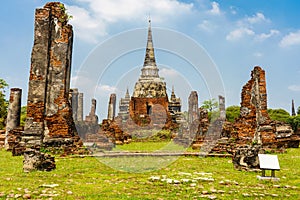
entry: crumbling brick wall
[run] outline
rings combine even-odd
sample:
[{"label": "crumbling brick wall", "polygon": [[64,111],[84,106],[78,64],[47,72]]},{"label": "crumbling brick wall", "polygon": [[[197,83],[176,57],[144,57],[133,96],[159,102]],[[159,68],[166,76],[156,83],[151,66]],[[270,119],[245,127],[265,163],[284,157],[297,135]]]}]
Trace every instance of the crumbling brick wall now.
[{"label": "crumbling brick wall", "polygon": [[274,127],[270,126],[271,121],[268,114],[267,109],[267,96],[266,87],[265,72],[260,66],[256,66],[251,73],[251,78],[244,86],[242,90],[241,97],[241,102],[240,117],[236,121],[234,125],[235,130],[237,135],[238,142],[245,144],[246,143],[262,143],[274,141],[275,137],[275,131]]},{"label": "crumbling brick wall", "polygon": [[65,144],[72,145],[79,142],[79,139],[72,116],[72,111],[71,106],[68,100],[69,96],[71,65],[72,55],[73,33],[72,26],[68,24],[68,16],[65,10],[64,5],[58,2],[52,2],[46,4],[44,8],[36,9],[35,16],[35,21],[34,44],[32,51],[29,81],[29,86],[27,102],[27,118],[24,131],[23,142],[30,146],[34,145],[39,146],[42,144],[46,146],[60,146]]}]

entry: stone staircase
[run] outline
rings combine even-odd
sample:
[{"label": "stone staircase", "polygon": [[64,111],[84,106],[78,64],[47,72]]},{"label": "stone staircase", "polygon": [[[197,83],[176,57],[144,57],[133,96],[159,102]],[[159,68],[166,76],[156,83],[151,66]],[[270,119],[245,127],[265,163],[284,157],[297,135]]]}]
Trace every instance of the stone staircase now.
[{"label": "stone staircase", "polygon": [[222,128],[224,121],[225,120],[217,119],[210,125],[208,130],[204,138],[203,144],[202,144],[201,149],[200,151],[204,153],[202,154],[209,154],[218,142],[218,141],[221,137]]}]

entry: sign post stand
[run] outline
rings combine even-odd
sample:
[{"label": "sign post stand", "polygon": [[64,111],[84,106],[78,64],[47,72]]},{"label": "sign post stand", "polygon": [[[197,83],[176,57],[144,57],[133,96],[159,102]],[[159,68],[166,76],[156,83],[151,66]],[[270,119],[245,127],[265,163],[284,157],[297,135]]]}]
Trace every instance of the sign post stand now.
[{"label": "sign post stand", "polygon": [[[260,180],[272,180],[279,181],[280,179],[276,177],[275,176],[275,170],[280,170],[279,162],[278,159],[277,155],[276,155],[258,154],[259,160],[260,168],[262,171],[262,176],[258,176],[256,177]],[[271,170],[271,176],[266,176],[266,170]]]}]

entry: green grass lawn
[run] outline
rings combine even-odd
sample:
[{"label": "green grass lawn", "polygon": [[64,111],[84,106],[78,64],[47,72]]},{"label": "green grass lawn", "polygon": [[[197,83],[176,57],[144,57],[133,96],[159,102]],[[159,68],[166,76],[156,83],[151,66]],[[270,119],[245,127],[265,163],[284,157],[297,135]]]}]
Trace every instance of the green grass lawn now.
[{"label": "green grass lawn", "polygon": [[[30,195],[32,199],[204,199],[299,199],[300,195],[300,149],[289,149],[287,153],[278,155],[281,168],[281,171],[275,173],[280,178],[280,182],[264,181],[260,181],[255,177],[261,173],[251,172],[247,172],[234,170],[230,158],[218,158],[180,157],[175,159],[168,165],[164,165],[164,159],[173,159],[169,157],[160,157],[160,167],[156,168],[152,166],[153,158],[146,158],[141,161],[139,157],[133,158],[112,158],[102,159],[90,157],[80,158],[68,157],[64,158],[56,157],[56,161],[57,169],[50,172],[40,172],[24,173],[22,170],[22,157],[12,157],[10,153],[0,149],[0,199],[15,198],[22,198],[25,193]],[[134,168],[135,165],[149,166],[149,172],[140,173],[138,170],[129,173],[127,168]],[[44,185],[59,184],[55,187],[43,187]],[[118,163],[118,167],[115,167],[109,162]],[[122,148],[132,148],[124,145]]]},{"label": "green grass lawn", "polygon": [[183,152],[187,150],[183,147],[174,143],[173,141],[161,141],[159,142],[133,142],[129,144],[121,145],[117,145],[116,148],[112,149],[115,151],[119,151],[138,152],[153,152],[157,151],[162,152]]}]

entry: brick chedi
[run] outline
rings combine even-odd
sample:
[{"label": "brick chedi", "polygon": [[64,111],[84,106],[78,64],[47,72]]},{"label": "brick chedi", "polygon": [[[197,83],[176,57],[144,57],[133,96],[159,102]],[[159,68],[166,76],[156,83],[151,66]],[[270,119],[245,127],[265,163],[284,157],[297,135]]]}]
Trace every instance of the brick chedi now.
[{"label": "brick chedi", "polygon": [[154,123],[165,124],[168,120],[168,98],[166,90],[166,83],[159,76],[158,72],[159,70],[156,64],[153,45],[151,27],[151,22],[149,19],[148,37],[145,58],[143,67],[141,70],[141,75],[139,79],[135,85],[133,94],[130,101],[129,110],[130,116],[138,125],[149,124],[151,120],[150,115],[157,122],[151,122]]},{"label": "brick chedi", "polygon": [[174,87],[172,87],[172,91],[170,101],[169,99],[169,104],[168,108],[173,121],[178,123],[182,121],[181,104],[181,99],[176,97],[174,90]]},{"label": "brick chedi", "polygon": [[72,53],[73,35],[72,26],[67,23],[68,17],[63,4],[55,2],[45,4],[44,8],[36,9],[35,16],[34,45],[32,50],[27,103],[27,115],[24,133],[22,140],[28,146],[34,146],[38,147],[42,145],[47,146],[73,146],[79,144],[80,138],[78,137],[72,115],[72,109],[68,100],[69,96],[71,65]]}]

